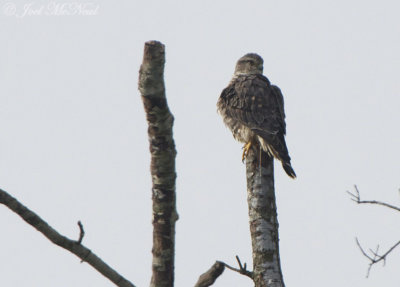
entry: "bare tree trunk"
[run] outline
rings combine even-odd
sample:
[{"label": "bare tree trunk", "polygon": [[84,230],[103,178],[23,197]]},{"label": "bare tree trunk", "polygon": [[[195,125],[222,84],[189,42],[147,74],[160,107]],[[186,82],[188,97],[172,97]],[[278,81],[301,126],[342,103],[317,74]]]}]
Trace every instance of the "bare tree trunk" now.
[{"label": "bare tree trunk", "polygon": [[256,287],[284,287],[283,278],[280,263],[278,227],[277,214],[274,187],[274,179],[273,158],[269,156],[258,148],[253,147],[249,152],[246,158],[246,164],[247,186],[249,214],[250,228],[252,241],[253,273],[253,279]]},{"label": "bare tree trunk", "polygon": [[162,43],[155,41],[150,41],[145,43],[143,60],[139,74],[139,89],[141,93],[148,124],[148,133],[150,146],[151,160],[151,172],[153,185],[152,189],[153,209],[153,252],[151,287],[171,287],[174,283],[175,227],[175,223],[178,218],[176,207],[175,180],[176,180],[175,163],[176,151],[173,137],[172,128],[174,119],[168,107],[165,92],[164,80],[163,76],[165,59],[165,47]]}]

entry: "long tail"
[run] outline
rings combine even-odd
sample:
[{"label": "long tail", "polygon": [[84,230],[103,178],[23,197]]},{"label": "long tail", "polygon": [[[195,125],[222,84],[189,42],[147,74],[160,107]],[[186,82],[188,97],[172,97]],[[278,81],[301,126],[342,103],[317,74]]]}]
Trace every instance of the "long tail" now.
[{"label": "long tail", "polygon": [[256,133],[260,134],[259,138],[263,150],[274,157],[282,162],[283,169],[284,169],[288,176],[294,179],[296,178],[296,174],[291,165],[291,160],[286,144],[284,136],[282,133],[275,135],[271,135],[266,133],[262,131],[257,130]]},{"label": "long tail", "polygon": [[290,162],[282,162],[282,166],[285,171],[286,172],[288,176],[294,179],[296,178],[296,174],[291,165]]}]

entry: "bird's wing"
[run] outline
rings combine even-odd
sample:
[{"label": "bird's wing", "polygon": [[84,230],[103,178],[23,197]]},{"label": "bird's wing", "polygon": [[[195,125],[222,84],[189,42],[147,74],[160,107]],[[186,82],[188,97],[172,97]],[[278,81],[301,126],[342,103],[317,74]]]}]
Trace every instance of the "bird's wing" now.
[{"label": "bird's wing", "polygon": [[281,117],[281,121],[283,126],[283,133],[286,134],[286,126],[285,119],[284,102],[283,96],[281,91],[280,88],[274,85],[271,85],[272,90],[276,98],[278,104]]},{"label": "bird's wing", "polygon": [[239,77],[226,88],[222,93],[220,99],[223,103],[227,115],[238,121],[263,137],[267,135],[272,135],[285,132],[285,124],[283,110],[283,100],[278,100],[283,95],[270,85],[267,78],[261,75],[249,75]]}]

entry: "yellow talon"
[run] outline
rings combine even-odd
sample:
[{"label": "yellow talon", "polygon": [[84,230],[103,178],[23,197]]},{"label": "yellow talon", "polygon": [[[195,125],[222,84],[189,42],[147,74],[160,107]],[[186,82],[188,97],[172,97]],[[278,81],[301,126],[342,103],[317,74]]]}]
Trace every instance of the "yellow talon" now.
[{"label": "yellow talon", "polygon": [[252,145],[252,142],[250,141],[244,145],[243,149],[242,158],[242,162],[244,162],[244,161],[247,156],[250,149]]}]

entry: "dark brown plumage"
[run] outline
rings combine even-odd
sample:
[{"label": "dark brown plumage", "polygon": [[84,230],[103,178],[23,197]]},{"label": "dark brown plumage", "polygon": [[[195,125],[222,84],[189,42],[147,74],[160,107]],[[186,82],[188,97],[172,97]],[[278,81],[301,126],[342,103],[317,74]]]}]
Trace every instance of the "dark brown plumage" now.
[{"label": "dark brown plumage", "polygon": [[295,178],[296,174],[291,166],[291,161],[285,141],[286,128],[283,97],[281,91],[277,86],[271,85],[268,79],[262,75],[263,65],[263,61],[261,57],[256,54],[245,54],[237,63],[234,76],[229,84],[222,92],[217,104],[218,110],[222,117],[225,124],[232,132],[235,139],[246,144],[245,146],[244,157],[251,144],[259,144],[264,151],[276,158],[280,160],[285,171],[290,177]]}]

